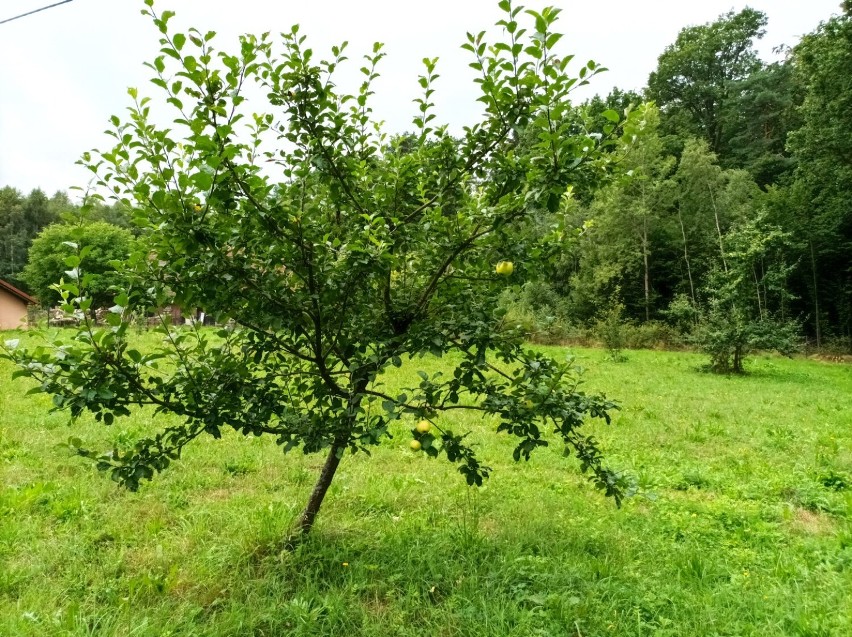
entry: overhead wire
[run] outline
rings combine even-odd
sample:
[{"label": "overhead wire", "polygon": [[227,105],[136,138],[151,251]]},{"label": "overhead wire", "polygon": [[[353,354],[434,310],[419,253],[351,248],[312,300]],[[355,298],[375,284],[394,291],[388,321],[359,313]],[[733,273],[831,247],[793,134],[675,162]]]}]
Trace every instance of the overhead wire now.
[{"label": "overhead wire", "polygon": [[0,24],[4,24],[36,13],[68,3],[74,0],[62,0],[61,2],[57,2],[52,4],[35,9],[31,11],[8,18],[0,20]]}]

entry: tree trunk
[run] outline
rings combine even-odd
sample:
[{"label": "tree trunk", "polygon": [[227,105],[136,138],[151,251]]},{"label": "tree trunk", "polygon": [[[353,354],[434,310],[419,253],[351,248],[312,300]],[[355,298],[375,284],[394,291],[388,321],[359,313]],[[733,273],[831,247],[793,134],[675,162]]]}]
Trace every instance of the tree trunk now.
[{"label": "tree trunk", "polygon": [[691,297],[693,303],[693,307],[697,306],[697,301],[692,276],[687,247],[687,239],[682,216],[679,206],[678,208],[678,218],[682,233],[684,252],[684,257],[687,271]]},{"label": "tree trunk", "polygon": [[649,261],[649,238],[648,219],[649,213],[647,205],[647,198],[644,183],[641,183],[641,206],[642,224],[640,234],[644,271],[644,295],[645,317],[647,323],[650,319],[650,284]]},{"label": "tree trunk", "polygon": [[650,319],[650,285],[649,262],[649,254],[647,221],[643,219],[643,234],[642,238],[643,250],[644,272],[644,289],[645,311],[645,319],[647,323]]},{"label": "tree trunk", "polygon": [[755,283],[756,294],[760,320],[764,320],[764,304],[762,301],[761,297],[760,280],[757,273],[755,265],[753,263],[752,268],[753,276]]},{"label": "tree trunk", "polygon": [[[760,288],[762,289],[762,293],[764,306],[767,316],[769,315],[770,302],[769,288],[767,284],[767,272],[764,258],[762,255],[759,262],[760,268]],[[785,317],[785,309],[783,300],[784,294],[779,292],[778,296],[779,300],[778,307],[778,311],[783,320]],[[786,279],[784,282],[787,285]]]},{"label": "tree trunk", "polygon": [[311,493],[306,506],[292,530],[289,540],[292,544],[305,537],[310,532],[320,508],[342,458],[345,448],[344,446],[333,444],[330,450],[317,481]]},{"label": "tree trunk", "polygon": [[718,210],[713,193],[712,187],[708,183],[708,190],[713,208],[717,232],[719,240],[720,252],[724,269],[727,274],[728,268],[726,260],[720,221]]},{"label": "tree trunk", "polygon": [[357,415],[358,409],[363,398],[363,392],[368,383],[368,378],[360,373],[351,377],[352,389],[348,403],[345,426],[342,431],[338,431],[329,451],[328,455],[308,500],[305,508],[291,531],[287,542],[290,547],[294,547],[298,542],[306,537],[311,530],[329,488],[346,449]]},{"label": "tree trunk", "polygon": [[813,287],[814,291],[815,319],[815,327],[816,345],[818,349],[821,345],[820,312],[819,304],[818,287],[816,265],[813,242],[813,240],[809,240],[812,271]]}]

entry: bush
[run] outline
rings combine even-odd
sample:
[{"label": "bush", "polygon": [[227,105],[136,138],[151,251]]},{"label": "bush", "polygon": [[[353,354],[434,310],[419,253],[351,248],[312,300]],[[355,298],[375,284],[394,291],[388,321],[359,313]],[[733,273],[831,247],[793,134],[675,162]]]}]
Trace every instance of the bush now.
[{"label": "bush", "polygon": [[29,260],[21,276],[44,307],[49,308],[61,303],[61,295],[54,287],[62,279],[68,281],[74,278],[80,270],[81,262],[85,260],[83,270],[87,279],[87,290],[92,300],[91,310],[112,305],[114,288],[126,284],[125,280],[111,264],[115,261],[123,261],[134,248],[135,239],[129,230],[104,222],[93,222],[80,225],[54,224],[47,227],[35,238],[29,252]]},{"label": "bush", "polygon": [[670,326],[678,332],[682,341],[693,331],[700,317],[700,313],[698,309],[691,299],[686,294],[676,294],[670,303],[668,307],[663,313],[667,319]]},{"label": "bush", "polygon": [[622,317],[625,306],[618,300],[614,298],[606,309],[597,320],[594,327],[594,334],[600,339],[607,351],[609,359],[615,362],[623,362],[628,360],[623,351],[626,346],[625,330]]},{"label": "bush", "polygon": [[521,331],[530,342],[541,344],[562,344],[569,343],[583,345],[591,344],[592,339],[587,331],[573,322],[570,317],[570,309],[567,302],[546,282],[534,281],[524,285],[519,294],[506,292],[501,299],[501,306],[506,309],[505,325]]},{"label": "bush", "polygon": [[623,325],[623,338],[626,349],[680,349],[684,347],[686,338],[677,328],[660,321],[651,321],[637,324],[630,322]]},{"label": "bush", "polygon": [[744,373],[743,363],[747,355],[757,350],[773,350],[788,356],[798,349],[800,328],[798,324],[792,321],[781,321],[770,318],[752,319],[736,306],[727,308],[715,302],[694,331],[692,339],[710,358],[709,369],[717,373]]}]

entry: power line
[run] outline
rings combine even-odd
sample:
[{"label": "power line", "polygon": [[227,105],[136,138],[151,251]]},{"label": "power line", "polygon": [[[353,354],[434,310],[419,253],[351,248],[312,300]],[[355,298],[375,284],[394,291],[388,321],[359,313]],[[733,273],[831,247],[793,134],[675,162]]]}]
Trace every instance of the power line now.
[{"label": "power line", "polygon": [[72,0],[62,0],[61,2],[57,2],[53,4],[49,5],[6,19],[0,20],[0,24],[4,24],[8,22],[34,14],[57,6],[71,2]]}]

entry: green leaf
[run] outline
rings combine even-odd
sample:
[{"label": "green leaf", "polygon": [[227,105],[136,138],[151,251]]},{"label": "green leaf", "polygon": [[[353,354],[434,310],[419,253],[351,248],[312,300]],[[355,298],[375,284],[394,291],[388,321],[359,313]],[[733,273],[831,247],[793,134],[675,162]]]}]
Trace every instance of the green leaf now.
[{"label": "green leaf", "polygon": [[213,176],[205,172],[197,172],[192,175],[191,178],[194,184],[201,190],[205,191],[209,190],[212,186],[213,182]]},{"label": "green leaf", "polygon": [[611,109],[607,109],[600,114],[608,120],[614,123],[618,123],[620,121],[620,117],[617,111]]}]

